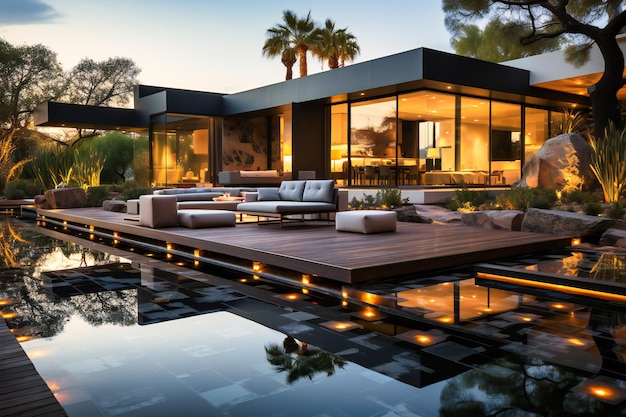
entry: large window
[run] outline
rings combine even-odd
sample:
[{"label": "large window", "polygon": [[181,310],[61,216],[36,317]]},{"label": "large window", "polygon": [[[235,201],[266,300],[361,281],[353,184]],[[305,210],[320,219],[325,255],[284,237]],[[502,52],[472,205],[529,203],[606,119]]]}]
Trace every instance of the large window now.
[{"label": "large window", "polygon": [[548,111],[545,110],[527,107],[525,110],[525,123],[524,158],[524,162],[529,161],[532,157],[540,148],[549,137],[548,126],[549,126]]},{"label": "large window", "polygon": [[490,104],[489,100],[465,97],[461,97],[461,105],[460,112],[461,124],[459,146],[458,154],[459,153],[457,170],[468,172],[485,173],[489,173],[489,140],[490,126],[489,122],[490,108]]},{"label": "large window", "polygon": [[209,171],[209,145],[211,132],[210,125],[210,118],[191,117],[175,115],[160,115],[152,118],[151,123],[151,145],[152,185],[156,187],[181,186],[194,186],[205,181]]},{"label": "large window", "polygon": [[511,184],[520,179],[522,151],[521,106],[516,104],[512,104],[493,101],[491,105],[491,169],[490,180],[491,184]]},{"label": "large window", "polygon": [[331,149],[330,153],[331,163],[331,177],[336,180],[339,185],[348,185],[350,180],[354,180],[354,176],[352,176],[349,168],[348,131],[348,104],[345,103],[331,106],[331,128],[330,133]]},{"label": "large window", "polygon": [[395,174],[391,174],[391,167],[395,166],[396,152],[396,97],[368,101],[352,104],[351,108],[350,143],[350,160],[352,168],[355,172],[354,182],[363,185],[390,185],[395,183]]},{"label": "large window", "polygon": [[398,162],[401,183],[408,184],[427,184],[437,180],[442,177],[425,173],[433,171],[450,170],[455,169],[455,129],[456,97],[453,95],[428,91],[422,91],[399,96],[398,107],[398,115],[400,126],[400,149],[401,153]]},{"label": "large window", "polygon": [[465,185],[470,186],[511,185],[520,179],[522,166],[532,157],[548,138],[555,126],[562,118],[562,113],[481,98],[425,90],[362,102],[335,104],[330,107],[330,169],[332,177],[341,185]]}]

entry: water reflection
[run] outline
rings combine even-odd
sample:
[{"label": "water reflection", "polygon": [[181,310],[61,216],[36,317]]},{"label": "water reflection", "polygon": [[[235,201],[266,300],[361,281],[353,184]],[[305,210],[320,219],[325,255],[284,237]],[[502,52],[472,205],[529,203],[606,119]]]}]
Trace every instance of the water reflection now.
[{"label": "water reflection", "polygon": [[480,368],[472,370],[453,378],[447,382],[441,393],[440,417],[467,415],[478,416],[511,415],[574,416],[578,415],[595,415],[610,416],[617,411],[613,406],[586,395],[579,394],[573,389],[584,380],[565,368],[548,364],[541,360],[528,357],[506,356]]},{"label": "water reflection", "polygon": [[22,336],[20,340],[26,340],[30,337],[50,337],[60,333],[63,329],[68,318],[74,314],[80,315],[92,325],[96,326],[112,322],[133,323],[136,319],[136,302],[134,296],[125,291],[103,293],[93,292],[60,299],[54,292],[55,285],[49,282],[47,288],[43,283],[49,273],[55,269],[75,268],[86,265],[99,266],[110,264],[122,265],[119,257],[82,247],[70,242],[59,241],[35,232],[25,225],[21,226],[9,217],[0,221],[0,247],[2,247],[2,280],[0,280],[0,300],[4,300],[1,311],[16,335]]},{"label": "water reflection", "polygon": [[339,356],[309,346],[306,342],[302,342],[297,340],[291,336],[287,336],[283,342],[282,346],[275,344],[269,344],[265,346],[266,358],[276,371],[286,373],[286,380],[288,384],[292,384],[301,379],[306,378],[313,380],[314,375],[325,372],[327,377],[334,375],[337,368],[343,369],[347,362]]}]

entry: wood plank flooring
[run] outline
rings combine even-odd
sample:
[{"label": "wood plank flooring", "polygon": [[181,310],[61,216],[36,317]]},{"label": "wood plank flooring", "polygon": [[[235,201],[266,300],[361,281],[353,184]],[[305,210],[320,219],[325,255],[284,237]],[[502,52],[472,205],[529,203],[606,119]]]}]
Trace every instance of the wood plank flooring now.
[{"label": "wood plank flooring", "polygon": [[0,415],[6,417],[33,417],[37,416],[54,417],[67,417],[67,415],[33,365],[7,326],[3,318],[0,322]]},{"label": "wood plank flooring", "polygon": [[570,244],[570,237],[533,233],[488,230],[459,225],[421,224],[399,222],[396,233],[364,234],[337,232],[332,224],[317,222],[313,224],[290,224],[282,228],[278,225],[268,225],[260,226],[254,223],[239,224],[235,227],[192,229],[178,227],[154,229],[139,226],[136,221],[129,220],[138,216],[105,211],[100,208],[83,208],[79,209],[38,210],[40,216],[118,232],[122,235],[149,238],[268,264],[345,283],[356,283],[379,278],[386,278],[439,269],[455,267],[507,257],[518,256],[565,247]]}]

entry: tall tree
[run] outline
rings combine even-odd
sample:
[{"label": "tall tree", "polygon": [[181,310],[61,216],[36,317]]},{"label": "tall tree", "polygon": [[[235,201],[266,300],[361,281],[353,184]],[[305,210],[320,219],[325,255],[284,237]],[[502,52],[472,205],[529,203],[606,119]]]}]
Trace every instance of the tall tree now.
[{"label": "tall tree", "polygon": [[[138,82],[137,77],[141,71],[132,60],[127,58],[115,57],[99,62],[84,57],[70,72],[68,91],[66,99],[71,103],[98,106],[115,105],[122,106],[128,103],[134,87]],[[94,136],[97,131],[91,131],[87,134],[79,128],[77,138],[72,144],[76,144],[86,137]]]},{"label": "tall tree", "polygon": [[[316,40],[314,39],[316,24],[312,19],[310,10],[305,18],[299,18],[290,10],[283,11],[283,22],[275,26],[268,29],[266,33],[266,41],[263,50],[264,54],[268,56],[278,56],[277,49],[282,49],[280,53],[284,64],[286,59],[291,59],[292,51],[296,51],[299,61],[300,78],[308,74],[307,53]],[[283,53],[287,50],[287,54]],[[289,73],[289,66],[287,70]]]},{"label": "tall tree", "polygon": [[70,72],[68,101],[72,103],[97,106],[112,105],[122,106],[128,103],[130,95],[138,81],[137,76],[141,71],[132,60],[127,58],[115,57],[99,62],[86,58],[80,61]]},{"label": "tall tree", "polygon": [[4,129],[15,130],[25,127],[29,124],[35,107],[42,102],[59,98],[67,87],[64,73],[57,59],[56,54],[43,45],[23,46],[15,47],[0,38],[0,124]]},{"label": "tall tree", "polygon": [[[293,67],[297,59],[297,53],[291,46],[289,42],[289,38],[286,33],[285,36],[281,36],[277,33],[272,33],[272,35],[267,38],[263,47],[263,55],[269,57],[281,56],[281,61],[286,69],[286,74],[285,79],[290,81],[293,77]],[[267,31],[269,35],[271,29]]]},{"label": "tall tree", "polygon": [[500,18],[495,18],[488,23],[482,31],[477,25],[463,25],[460,29],[457,36],[451,40],[451,44],[457,54],[493,62],[499,62],[516,59],[556,50],[561,46],[561,38],[544,39],[527,45],[520,42],[520,38],[525,34],[527,26],[522,22],[503,22]]},{"label": "tall tree", "polygon": [[344,66],[346,60],[352,60],[361,52],[355,36],[347,31],[347,28],[339,29],[335,29],[335,23],[331,19],[327,19],[323,28],[316,29],[314,36],[315,40],[311,48],[312,52],[323,61],[327,60],[329,69],[335,69]]},{"label": "tall tree", "polygon": [[2,151],[0,155],[0,190],[3,190],[7,182],[19,174],[21,167],[26,161],[15,160],[15,150],[19,142],[29,130],[25,128],[30,124],[34,108],[41,102],[58,98],[65,89],[66,83],[65,76],[54,52],[41,45],[16,47],[0,38],[0,140]]},{"label": "tall tree", "polygon": [[617,126],[622,126],[621,115],[617,93],[623,84],[624,57],[616,38],[626,25],[626,12],[622,11],[623,0],[442,0],[446,26],[455,38],[463,26],[474,20],[485,19],[489,21],[497,18],[505,22],[523,22],[527,31],[520,39],[521,43],[529,45],[542,40],[559,38],[564,39],[568,61],[580,66],[588,61],[591,48],[593,44],[597,45],[605,61],[605,69],[599,81],[588,89],[593,109],[594,133],[595,137],[601,137],[609,122],[613,121]]}]

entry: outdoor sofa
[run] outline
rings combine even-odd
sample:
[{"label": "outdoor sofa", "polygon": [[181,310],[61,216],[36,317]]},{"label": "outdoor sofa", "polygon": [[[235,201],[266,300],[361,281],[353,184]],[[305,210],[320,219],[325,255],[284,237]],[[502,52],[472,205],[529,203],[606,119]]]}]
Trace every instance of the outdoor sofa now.
[{"label": "outdoor sofa", "polygon": [[[334,179],[327,180],[296,180],[282,181],[279,187],[258,188],[257,193],[251,195],[256,197],[256,201],[246,201],[237,205],[237,211],[252,216],[257,216],[258,223],[271,222],[280,222],[281,227],[286,220],[294,220],[292,216],[297,216],[302,220],[305,215],[318,215],[325,214],[327,220],[331,220],[330,214],[339,211],[339,192],[335,187]],[[269,219],[261,222],[261,218]]]}]

